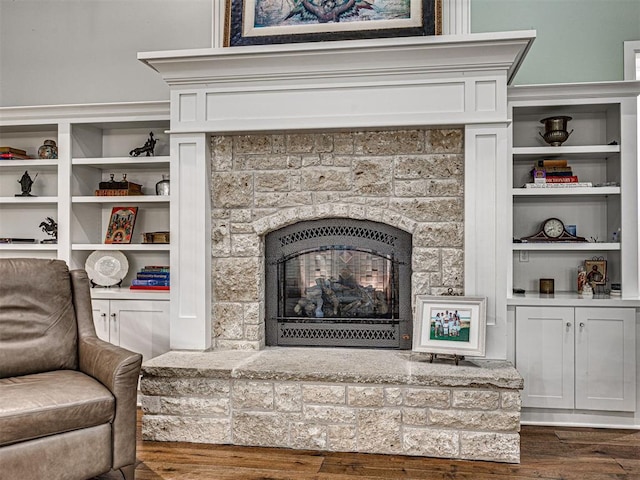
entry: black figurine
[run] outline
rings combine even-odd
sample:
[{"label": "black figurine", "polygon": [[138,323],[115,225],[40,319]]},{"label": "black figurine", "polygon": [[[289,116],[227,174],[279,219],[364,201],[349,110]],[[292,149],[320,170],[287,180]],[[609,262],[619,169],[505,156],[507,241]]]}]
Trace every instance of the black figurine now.
[{"label": "black figurine", "polygon": [[56,222],[50,217],[46,217],[45,221],[41,222],[39,226],[43,232],[52,237],[51,239],[46,239],[41,242],[43,243],[48,243],[53,244],[57,243],[58,226]]},{"label": "black figurine", "polygon": [[26,170],[18,182],[21,186],[22,193],[18,194],[15,194],[15,196],[32,197],[31,190],[32,186],[37,175],[32,180],[27,171]]},{"label": "black figurine", "polygon": [[155,145],[157,141],[154,137],[153,132],[150,132],[149,137],[145,143],[142,147],[137,147],[130,151],[129,155],[135,157],[139,156],[143,153],[146,153],[146,156],[154,156],[154,151]]}]

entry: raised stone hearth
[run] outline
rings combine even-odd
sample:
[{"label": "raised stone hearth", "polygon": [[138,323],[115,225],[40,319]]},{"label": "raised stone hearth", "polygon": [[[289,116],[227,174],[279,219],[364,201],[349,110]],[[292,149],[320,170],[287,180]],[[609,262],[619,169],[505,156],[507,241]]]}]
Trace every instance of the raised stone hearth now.
[{"label": "raised stone hearth", "polygon": [[482,360],[455,365],[446,363],[428,363],[424,357],[408,352],[373,350],[306,348],[269,348],[261,351],[171,352],[144,363],[142,385],[143,439],[157,441],[175,441],[389,454],[397,454],[497,461],[519,463],[520,393],[522,379],[514,368],[505,362]]}]

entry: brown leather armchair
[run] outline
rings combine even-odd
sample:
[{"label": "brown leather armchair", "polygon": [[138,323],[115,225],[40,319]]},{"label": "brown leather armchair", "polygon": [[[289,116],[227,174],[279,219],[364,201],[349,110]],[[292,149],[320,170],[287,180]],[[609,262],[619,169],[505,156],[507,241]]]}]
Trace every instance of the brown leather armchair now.
[{"label": "brown leather armchair", "polygon": [[134,478],[136,454],[136,408],[137,386],[142,356],[98,339],[93,324],[89,281],[84,270],[69,271],[65,262],[57,259],[0,259],[0,478],[31,480],[81,480],[116,470],[127,480]]}]

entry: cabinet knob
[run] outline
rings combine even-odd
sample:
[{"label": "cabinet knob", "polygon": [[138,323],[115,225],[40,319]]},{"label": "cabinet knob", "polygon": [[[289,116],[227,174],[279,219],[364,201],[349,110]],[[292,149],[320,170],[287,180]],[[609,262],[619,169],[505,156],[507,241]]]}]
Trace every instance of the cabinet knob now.
[{"label": "cabinet knob", "polygon": [[115,322],[116,319],[116,315],[117,314],[113,313],[110,315]]},{"label": "cabinet knob", "polygon": [[584,328],[585,327],[585,323],[583,322],[582,322],[579,324],[580,328]]},{"label": "cabinet knob", "polygon": [[105,313],[103,313],[100,315],[103,320],[106,320],[107,314]]},{"label": "cabinet knob", "polygon": [[567,328],[570,328],[572,326],[571,322],[567,322],[566,325]]}]

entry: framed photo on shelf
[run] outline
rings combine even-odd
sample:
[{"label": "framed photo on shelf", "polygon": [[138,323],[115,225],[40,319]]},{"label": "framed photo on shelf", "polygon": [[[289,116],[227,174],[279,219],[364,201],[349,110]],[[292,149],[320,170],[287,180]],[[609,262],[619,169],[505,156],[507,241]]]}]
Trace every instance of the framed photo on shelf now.
[{"label": "framed photo on shelf", "polygon": [[416,298],[416,317],[414,323],[414,330],[413,351],[440,354],[479,356],[485,356],[486,318],[486,297],[478,297],[450,296],[452,297],[419,295]]},{"label": "framed photo on shelf", "polygon": [[392,37],[436,35],[441,34],[442,16],[441,0],[371,0],[294,0],[285,2],[273,0],[225,0],[225,25],[224,46],[257,45]]},{"label": "framed photo on shelf", "polygon": [[130,244],[137,214],[138,207],[119,206],[117,207],[113,207],[105,238],[105,244]]},{"label": "framed photo on shelf", "polygon": [[585,260],[586,281],[593,285],[605,285],[607,280],[607,261],[603,259],[593,259],[589,260]]}]

